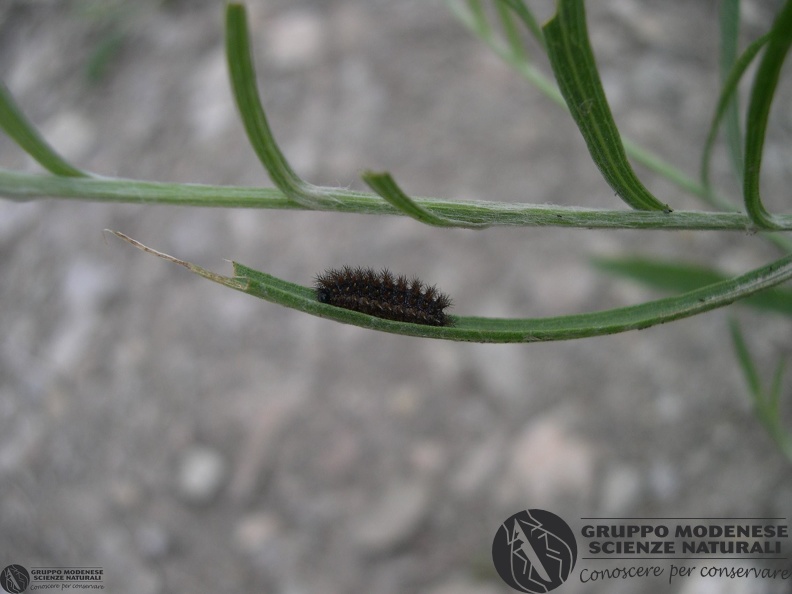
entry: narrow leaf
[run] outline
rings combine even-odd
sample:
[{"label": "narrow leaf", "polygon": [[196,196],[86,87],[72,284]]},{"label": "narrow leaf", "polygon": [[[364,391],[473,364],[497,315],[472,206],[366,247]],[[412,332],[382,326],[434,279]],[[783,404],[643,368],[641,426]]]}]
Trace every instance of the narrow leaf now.
[{"label": "narrow leaf", "polygon": [[738,360],[748,387],[753,399],[756,410],[759,411],[763,409],[763,395],[760,377],[747,346],[740,328],[736,320],[732,319],[730,322],[730,329],[732,340]]},{"label": "narrow leaf", "polygon": [[441,227],[456,227],[474,229],[486,228],[487,224],[468,222],[435,214],[418,204],[403,192],[389,173],[364,172],[361,177],[374,191],[393,206],[416,220],[429,225]]},{"label": "narrow leaf", "polygon": [[[736,100],[738,85],[747,68],[762,48],[768,42],[770,35],[766,34],[756,40],[746,48],[742,55],[735,61],[723,84],[702,155],[701,176],[705,188],[710,186],[710,164],[711,164],[712,151],[720,125],[724,118],[727,117],[731,110],[736,109],[736,104],[731,103]],[[744,169],[741,160],[739,170],[742,178]],[[732,155],[734,157],[735,151],[732,149]],[[742,153],[739,149],[740,160]],[[735,108],[731,108],[730,105],[735,105]]]},{"label": "narrow leaf", "polygon": [[62,157],[43,139],[34,126],[30,123],[14,100],[10,92],[0,80],[0,127],[27,153],[43,167],[54,175],[72,177],[84,177],[89,175],[70,164]]},{"label": "narrow leaf", "polygon": [[760,176],[764,144],[771,106],[784,60],[792,43],[792,0],[787,0],[777,17],[770,32],[770,38],[756,73],[752,88],[747,119],[746,132],[744,186],[744,197],[746,210],[757,226],[768,229],[778,229],[778,221],[765,209],[760,196]]},{"label": "narrow leaf", "polygon": [[[600,269],[635,280],[653,288],[679,293],[689,291],[727,280],[728,276],[713,269],[693,265],[640,258],[595,258],[592,263]],[[792,291],[781,288],[772,288],[740,301],[739,304],[779,313],[792,317]]]},{"label": "narrow leaf", "polygon": [[[544,318],[512,319],[451,316],[453,326],[436,327],[388,320],[322,303],[317,300],[313,289],[289,282],[234,262],[234,276],[216,279],[214,273],[203,273],[177,259],[146,248],[146,251],[180,264],[207,278],[257,297],[314,315],[354,325],[395,334],[461,341],[510,343],[576,339],[640,329],[691,316],[723,306],[783,282],[792,278],[792,255],[732,279],[680,295],[638,305],[590,313]],[[114,232],[119,237],[128,241],[127,236]],[[145,247],[133,242],[140,250]]]},{"label": "narrow leaf", "polygon": [[273,182],[287,197],[307,208],[315,209],[328,202],[335,202],[332,189],[315,186],[304,181],[295,173],[277,144],[268,123],[258,92],[255,71],[249,38],[246,12],[243,4],[233,2],[228,4],[226,11],[226,53],[233,93],[250,142]]},{"label": "narrow leaf", "polygon": [[467,0],[466,3],[471,18],[471,22],[474,23],[480,35],[490,35],[492,31],[489,23],[487,19],[483,5],[482,0]]},{"label": "narrow leaf", "polygon": [[511,9],[506,1],[501,0],[495,3],[503,29],[504,36],[508,47],[511,52],[515,57],[523,62],[528,61],[528,54],[525,47],[520,30],[517,26]]},{"label": "narrow leaf", "polygon": [[[459,0],[446,0],[446,4],[455,16],[469,29],[491,48],[490,49],[556,105],[569,109],[554,80],[548,77],[534,65],[511,52],[492,32],[481,27],[469,10],[463,7]],[[682,189],[700,197],[707,202],[725,210],[735,210],[722,196],[710,190],[678,168],[672,165],[657,155],[623,136],[622,140],[626,154],[635,161],[649,169],[663,176]],[[543,47],[547,47],[542,34]],[[498,0],[507,3],[511,0]]]},{"label": "narrow leaf", "polygon": [[141,250],[165,260],[179,265],[198,275],[233,289],[244,290],[245,283],[232,277],[225,277],[215,273],[196,265],[169,255],[149,247],[123,233],[105,228],[105,233],[110,233],[127,242]]},{"label": "narrow leaf", "polygon": [[522,21],[526,27],[541,45],[546,50],[546,44],[543,32],[537,20],[531,11],[527,6],[523,0],[498,0],[499,4],[509,6]]},{"label": "narrow leaf", "polygon": [[774,374],[773,379],[769,393],[768,398],[769,405],[776,410],[780,410],[780,400],[783,384],[783,379],[785,368],[785,361],[782,357],[778,363]]},{"label": "narrow leaf", "polygon": [[[722,83],[726,82],[737,58],[740,23],[740,0],[722,0],[720,14],[720,71]],[[735,92],[727,103],[725,117],[725,134],[734,170],[737,174],[738,179],[742,179],[743,175],[742,144],[742,133],[740,128],[738,96]]]},{"label": "narrow leaf", "polygon": [[784,456],[792,463],[792,434],[784,425],[781,414],[780,403],[781,384],[784,366],[781,360],[777,366],[771,389],[767,394],[763,391],[759,374],[748,349],[741,331],[736,321],[731,320],[731,334],[739,362],[751,394],[755,414]]},{"label": "narrow leaf", "polygon": [[608,183],[622,200],[635,209],[669,211],[669,207],[658,200],[641,183],[627,159],[620,135],[610,110],[599,76],[593,52],[588,39],[583,0],[559,0],[557,15],[543,27],[549,56],[558,85],[567,105],[587,144],[590,154]]}]

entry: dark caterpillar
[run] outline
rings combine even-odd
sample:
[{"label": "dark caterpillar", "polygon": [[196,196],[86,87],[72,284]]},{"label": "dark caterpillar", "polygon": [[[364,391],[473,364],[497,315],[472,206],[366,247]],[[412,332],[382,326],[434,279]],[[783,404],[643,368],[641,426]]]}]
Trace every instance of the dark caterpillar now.
[{"label": "dark caterpillar", "polygon": [[451,318],[442,311],[451,305],[451,299],[433,286],[425,286],[417,277],[409,280],[404,276],[395,276],[385,268],[380,273],[370,268],[344,266],[340,269],[330,269],[317,276],[315,284],[316,295],[319,302],[391,320],[435,326],[452,326]]}]

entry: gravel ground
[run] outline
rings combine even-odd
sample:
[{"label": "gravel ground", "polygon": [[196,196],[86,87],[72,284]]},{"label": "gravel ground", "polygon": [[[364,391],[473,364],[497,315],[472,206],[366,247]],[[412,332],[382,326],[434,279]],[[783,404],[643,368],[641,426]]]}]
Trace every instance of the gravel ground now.
[{"label": "gravel ground", "polygon": [[[742,271],[770,260],[775,252],[757,237],[744,234],[632,232],[539,229],[439,230],[397,217],[39,201],[28,203],[0,202],[0,337],[0,566],[103,566],[108,591],[124,593],[203,592],[487,594],[510,591],[493,572],[489,551],[498,524],[520,509],[542,507],[576,523],[584,516],[788,516],[792,499],[792,476],[786,463],[753,417],[725,324],[737,312],[765,371],[792,348],[789,324],[745,310],[722,311],[640,332],[565,343],[528,345],[459,344],[380,334],[312,317],[228,291],[102,234],[115,228],[153,247],[226,274],[229,258],[305,285],[328,266],[367,265],[418,274],[453,295],[457,314],[523,317],[559,315],[640,302],[654,293],[594,271],[588,261],[594,255],[655,254]],[[262,94],[276,135],[297,171],[315,183],[363,188],[357,174],[365,168],[389,169],[412,195],[621,207],[596,170],[571,119],[512,72],[459,24],[440,1],[249,1]],[[30,117],[61,152],[82,167],[104,174],[165,181],[271,186],[247,143],[228,88],[222,44],[222,2],[173,1],[101,3],[0,0],[0,74]],[[591,36],[614,113],[624,132],[693,174],[717,92],[717,7],[715,2],[590,1]],[[789,592],[788,583],[694,580],[566,584],[562,592]],[[779,108],[763,190],[788,197],[791,115]],[[746,41],[766,28],[775,2],[745,2]],[[648,186],[674,207],[695,207],[693,200],[641,169]],[[4,135],[0,140],[0,166],[21,170],[36,168]],[[97,78],[85,74],[99,50],[121,41]],[[550,3],[535,2],[543,18]]]}]

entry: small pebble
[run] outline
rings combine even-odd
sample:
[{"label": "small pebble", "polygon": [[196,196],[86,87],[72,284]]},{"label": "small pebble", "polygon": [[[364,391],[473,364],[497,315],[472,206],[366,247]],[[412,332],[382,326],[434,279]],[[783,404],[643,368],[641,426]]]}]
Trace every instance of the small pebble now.
[{"label": "small pebble", "polygon": [[179,492],[184,499],[192,503],[206,503],[212,500],[218,493],[222,486],[226,473],[226,464],[221,454],[213,449],[202,447],[195,447],[186,453],[181,462],[178,481]]}]

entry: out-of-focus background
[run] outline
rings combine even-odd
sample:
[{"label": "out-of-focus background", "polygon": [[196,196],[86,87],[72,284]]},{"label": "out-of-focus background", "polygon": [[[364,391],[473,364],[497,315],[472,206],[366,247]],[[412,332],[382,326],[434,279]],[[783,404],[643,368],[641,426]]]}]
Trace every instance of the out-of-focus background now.
[{"label": "out-of-focus background", "polygon": [[[738,233],[670,233],[535,229],[441,230],[398,217],[45,201],[0,203],[0,565],[102,566],[109,591],[127,593],[250,591],[295,594],[508,592],[489,561],[492,538],[503,519],[524,508],[545,508],[577,524],[582,516],[788,516],[792,499],[792,472],[754,417],[730,343],[726,319],[734,313],[757,328],[746,336],[767,374],[779,353],[790,356],[790,326],[750,311],[731,309],[639,332],[565,343],[504,346],[450,343],[381,334],[308,316],[222,288],[102,234],[113,228],[165,252],[227,274],[229,258],[304,285],[329,266],[365,265],[418,275],[453,295],[456,314],[519,317],[551,316],[638,303],[657,294],[592,269],[592,255],[657,255],[741,272],[770,260],[776,252],[756,236]],[[250,0],[249,7],[261,91],[274,130],[293,166],[313,183],[363,188],[357,177],[363,168],[388,169],[411,195],[624,208],[602,180],[570,118],[510,70],[457,21],[441,1]],[[247,142],[229,91],[223,49],[223,2],[3,0],[0,4],[0,76],[51,144],[78,165],[102,174],[166,181],[271,186]],[[717,93],[717,2],[588,2],[591,37],[615,117],[623,132],[694,176]],[[669,585],[663,580],[567,583],[564,592],[789,592],[788,585],[770,581],[705,582],[691,578]],[[778,106],[763,190],[788,196],[790,114]],[[767,29],[777,2],[743,2],[744,43]],[[699,205],[667,183],[639,169],[649,187],[676,209]],[[36,165],[2,135],[0,166],[28,171]],[[722,151],[715,160],[718,181],[734,189]],[[551,2],[531,2],[543,19],[551,16]]]}]

